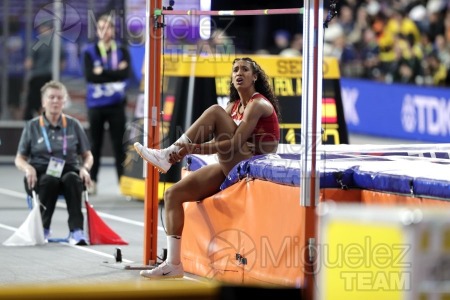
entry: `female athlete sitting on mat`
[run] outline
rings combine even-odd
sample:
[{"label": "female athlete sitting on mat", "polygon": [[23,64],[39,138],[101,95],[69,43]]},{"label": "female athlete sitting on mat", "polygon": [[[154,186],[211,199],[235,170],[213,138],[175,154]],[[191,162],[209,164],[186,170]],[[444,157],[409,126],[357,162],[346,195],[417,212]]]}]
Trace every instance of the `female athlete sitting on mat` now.
[{"label": "female athlete sitting on mat", "polygon": [[164,149],[149,149],[138,143],[133,144],[136,150],[142,158],[164,173],[170,169],[171,165],[180,161],[186,154],[217,154],[219,163],[205,166],[185,177],[166,190],[164,196],[167,233],[168,256],[167,260],[154,269],[141,271],[141,275],[150,278],[166,278],[183,277],[184,272],[181,260],[181,238],[184,222],[184,211],[182,206],[184,202],[201,200],[218,192],[221,185],[232,168],[238,163],[255,155],[276,152],[280,138],[278,117],[279,113],[278,101],[275,97],[266,74],[256,62],[249,58],[238,58],[233,61],[230,90],[230,101],[226,109],[218,105],[213,105],[206,110],[174,144]]}]

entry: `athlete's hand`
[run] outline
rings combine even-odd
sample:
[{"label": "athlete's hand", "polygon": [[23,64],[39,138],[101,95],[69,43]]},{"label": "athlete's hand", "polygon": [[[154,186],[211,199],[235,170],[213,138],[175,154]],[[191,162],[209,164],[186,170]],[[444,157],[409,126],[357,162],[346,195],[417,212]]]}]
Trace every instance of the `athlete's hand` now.
[{"label": "athlete's hand", "polygon": [[169,156],[169,162],[172,164],[179,162],[188,154],[200,154],[201,147],[200,144],[186,143],[176,143],[175,145],[180,147],[180,151],[179,149],[178,152],[172,152]]},{"label": "athlete's hand", "polygon": [[180,150],[177,152],[173,152],[169,154],[169,162],[172,164],[174,164],[181,161],[188,153],[186,147],[185,149],[184,144],[177,144],[177,146],[180,146]]}]

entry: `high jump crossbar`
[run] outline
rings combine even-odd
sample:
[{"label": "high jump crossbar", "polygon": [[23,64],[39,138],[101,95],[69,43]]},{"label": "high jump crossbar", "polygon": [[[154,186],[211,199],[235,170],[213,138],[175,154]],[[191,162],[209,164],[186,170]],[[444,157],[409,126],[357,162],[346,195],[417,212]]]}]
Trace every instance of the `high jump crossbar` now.
[{"label": "high jump crossbar", "polygon": [[201,16],[199,15],[208,16],[237,16],[260,15],[269,15],[292,14],[303,14],[304,8],[284,8],[282,9],[268,9],[246,10],[224,10],[212,11],[190,10],[173,10],[159,9],[155,9],[154,14],[155,17],[163,15],[194,15]]}]

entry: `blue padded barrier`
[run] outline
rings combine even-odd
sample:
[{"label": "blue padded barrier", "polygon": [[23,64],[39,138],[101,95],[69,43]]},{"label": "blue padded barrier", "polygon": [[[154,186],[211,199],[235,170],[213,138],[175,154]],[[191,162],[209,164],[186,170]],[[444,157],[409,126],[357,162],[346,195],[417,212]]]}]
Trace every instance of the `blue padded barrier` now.
[{"label": "blue padded barrier", "polygon": [[[333,145],[320,153],[321,159],[318,163],[318,168],[320,175],[320,188],[357,188],[416,196],[450,199],[450,157],[449,153],[450,145],[430,145],[405,145],[401,146],[359,145]],[[301,170],[299,153],[291,152],[256,156],[236,164],[220,187],[224,189],[246,177],[265,180],[280,184],[294,186],[300,186]],[[188,170],[193,171],[216,160],[212,156],[198,155],[190,155],[188,161]]]},{"label": "blue padded barrier", "polygon": [[281,184],[295,186],[300,186],[300,172],[301,174],[300,160],[284,159],[277,157],[266,156],[256,160],[250,161],[248,171],[247,173],[250,177],[269,181]]},{"label": "blue padded barrier", "polygon": [[299,160],[300,160],[301,157],[300,154],[284,154],[278,153],[280,154],[276,154],[280,157],[284,159]]},{"label": "blue padded barrier", "polygon": [[194,171],[204,166],[217,162],[216,156],[214,155],[198,155],[192,154],[186,156],[186,161],[187,163],[186,167],[188,171]]},{"label": "blue padded barrier", "polygon": [[[249,162],[248,176],[258,179],[265,180],[285,185],[296,186],[300,186],[301,180],[301,164],[299,160],[297,160],[278,158],[271,156],[266,156]],[[338,166],[333,166],[333,161],[330,160],[325,170],[320,170],[320,188],[347,188],[353,186],[353,170],[347,167],[341,168]]]},{"label": "blue padded barrier", "polygon": [[220,190],[223,190],[237,182],[241,179],[240,173],[241,171],[242,161],[235,166],[233,168],[228,174],[226,178],[220,187]]},{"label": "blue padded barrier", "polygon": [[413,183],[414,187],[414,193],[417,195],[433,197],[440,198],[445,198],[450,199],[450,186],[449,181],[447,181],[425,178],[416,178]]},{"label": "blue padded barrier", "polygon": [[[301,170],[299,158],[299,155],[271,155],[259,155],[243,161],[237,164],[229,173],[221,186],[221,190],[225,189],[243,178],[248,177],[274,182],[280,184],[295,186],[300,186],[300,174]],[[332,162],[329,162],[326,170],[321,172],[320,184],[322,188],[346,188],[354,186],[352,174],[353,170],[350,168],[344,168],[332,167]],[[207,164],[201,156],[191,155],[187,161],[191,163],[188,166],[188,170],[193,171]],[[290,158],[294,157],[297,159],[287,159],[286,157]]]},{"label": "blue padded barrier", "polygon": [[[286,159],[286,157],[298,157],[298,155],[293,156],[289,155],[278,155],[270,154],[268,155],[259,155],[243,161],[239,163],[230,171],[220,188],[222,190],[234,184],[243,178],[247,177],[269,181],[280,184],[294,186],[300,186],[300,177],[301,169],[299,159]],[[346,188],[354,186],[352,174],[353,170],[350,168],[344,168],[332,167],[330,162],[326,170],[321,172],[320,184],[322,188]],[[207,164],[200,156],[192,155],[188,159],[189,163],[188,170],[193,171]]]},{"label": "blue padded barrier", "polygon": [[249,174],[249,167],[251,163],[255,161],[260,159],[264,159],[266,155],[258,155],[246,160],[242,161],[237,164],[229,173],[224,181],[220,187],[221,190],[223,190],[237,182],[241,179],[248,176]]},{"label": "blue padded barrier", "polygon": [[406,194],[411,194],[413,186],[413,178],[409,176],[403,175],[390,174],[386,174],[378,172],[372,172],[362,171],[356,166],[353,173],[353,179],[355,187],[369,190],[373,190],[387,192]]},{"label": "blue padded barrier", "polygon": [[337,188],[346,189],[351,188],[355,186],[353,179],[353,169],[348,169],[342,170],[336,169],[332,170],[328,168],[326,172],[321,172],[320,177],[320,188]]},{"label": "blue padded barrier", "polygon": [[187,163],[187,170],[190,171],[194,171],[208,164],[198,156],[193,155],[189,155],[186,157]]}]

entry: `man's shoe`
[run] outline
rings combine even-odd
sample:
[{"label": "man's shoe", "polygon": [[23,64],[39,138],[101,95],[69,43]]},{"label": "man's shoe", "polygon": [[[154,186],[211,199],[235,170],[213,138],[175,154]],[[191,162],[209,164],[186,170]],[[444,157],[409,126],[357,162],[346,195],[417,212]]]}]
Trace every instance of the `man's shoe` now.
[{"label": "man's shoe", "polygon": [[44,231],[44,236],[45,242],[48,242],[48,240],[50,236],[51,232],[50,229],[45,228],[43,229]]},{"label": "man's shoe", "polygon": [[76,229],[70,233],[69,239],[69,243],[72,245],[76,245],[80,246],[87,245],[87,240],[82,229]]},{"label": "man's shoe", "polygon": [[152,149],[144,147],[143,145],[138,142],[134,143],[134,147],[138,154],[145,160],[149,163],[156,167],[160,172],[165,173],[170,169],[171,165],[168,160],[168,156],[167,158],[162,151],[158,149]]},{"label": "man's shoe", "polygon": [[144,270],[140,272],[140,275],[147,278],[154,279],[178,278],[182,278],[184,275],[184,271],[182,263],[181,263],[177,265],[170,264],[165,261],[162,263],[157,267],[151,270]]}]

